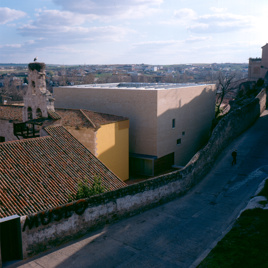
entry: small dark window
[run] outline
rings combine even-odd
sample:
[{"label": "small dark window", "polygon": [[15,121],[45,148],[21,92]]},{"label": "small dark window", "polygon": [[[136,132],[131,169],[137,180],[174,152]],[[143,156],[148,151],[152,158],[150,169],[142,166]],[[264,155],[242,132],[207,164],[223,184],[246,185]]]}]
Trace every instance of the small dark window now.
[{"label": "small dark window", "polygon": [[177,145],[181,144],[181,139],[177,139]]},{"label": "small dark window", "polygon": [[36,93],[36,86],[35,81],[31,81],[32,87],[32,94],[35,95]]},{"label": "small dark window", "polygon": [[183,131],[182,134],[182,136],[185,136],[185,131]]},{"label": "small dark window", "polygon": [[175,128],[175,119],[172,119],[172,128]]},{"label": "small dark window", "polygon": [[36,118],[42,118],[42,112],[40,108],[37,108],[36,113]]},{"label": "small dark window", "polygon": [[5,137],[1,136],[0,137],[0,142],[5,142]]},{"label": "small dark window", "polygon": [[31,106],[30,108],[29,106],[27,110],[28,116],[28,120],[29,120],[33,119],[32,110]]}]

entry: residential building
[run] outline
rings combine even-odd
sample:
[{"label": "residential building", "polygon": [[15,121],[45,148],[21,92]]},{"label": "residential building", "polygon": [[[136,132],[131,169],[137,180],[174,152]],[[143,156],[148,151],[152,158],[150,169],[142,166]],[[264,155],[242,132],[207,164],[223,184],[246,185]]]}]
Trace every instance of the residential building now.
[{"label": "residential building", "polygon": [[96,84],[61,87],[54,88],[55,107],[60,108],[88,109],[103,113],[114,114],[129,118],[130,122],[130,149],[130,166],[131,172],[148,175],[155,175],[173,166],[184,166],[191,158],[205,143],[208,140],[215,111],[215,85],[179,84],[163,84],[157,83],[153,84],[141,83],[113,83],[111,84]]}]

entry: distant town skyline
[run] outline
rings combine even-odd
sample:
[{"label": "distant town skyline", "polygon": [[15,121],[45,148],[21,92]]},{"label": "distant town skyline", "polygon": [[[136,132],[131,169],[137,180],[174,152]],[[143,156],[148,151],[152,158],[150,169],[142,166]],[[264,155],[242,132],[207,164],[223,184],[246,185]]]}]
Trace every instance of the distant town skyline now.
[{"label": "distant town skyline", "polygon": [[247,63],[249,57],[261,57],[261,47],[268,42],[265,29],[268,24],[267,12],[268,8],[268,0],[239,0],[235,1],[227,0],[127,0],[29,0],[25,1],[17,0],[0,0],[0,63],[24,63],[31,62],[37,56],[39,61],[51,64],[136,64],[142,63],[156,65],[195,63],[222,63],[226,62]]}]

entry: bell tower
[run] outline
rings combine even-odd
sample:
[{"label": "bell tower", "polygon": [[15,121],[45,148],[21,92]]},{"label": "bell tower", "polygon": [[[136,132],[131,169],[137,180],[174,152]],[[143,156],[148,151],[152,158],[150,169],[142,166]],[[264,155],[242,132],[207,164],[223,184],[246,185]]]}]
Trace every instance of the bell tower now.
[{"label": "bell tower", "polygon": [[28,88],[26,93],[24,97],[24,102],[23,121],[25,122],[33,119],[44,118],[48,118],[48,110],[54,111],[54,100],[51,93],[46,89],[45,68],[45,64],[40,62],[34,62],[28,64]]}]

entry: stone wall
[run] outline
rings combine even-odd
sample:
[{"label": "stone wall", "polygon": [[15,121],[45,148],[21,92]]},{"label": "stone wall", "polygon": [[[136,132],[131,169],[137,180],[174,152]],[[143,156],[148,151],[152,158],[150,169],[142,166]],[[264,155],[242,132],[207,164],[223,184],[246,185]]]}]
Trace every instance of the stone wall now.
[{"label": "stone wall", "polygon": [[87,232],[94,228],[103,226],[108,222],[112,222],[124,217],[130,216],[177,197],[183,194],[202,179],[204,175],[208,172],[214,163],[216,158],[226,146],[256,121],[260,114],[266,107],[266,92],[264,89],[252,102],[238,109],[231,112],[223,118],[214,130],[208,144],[194,156],[188,164],[182,170],[177,171],[132,185],[126,187],[115,191],[105,193],[88,199],[84,199],[32,215],[25,216],[21,217],[23,249],[24,258],[35,254],[39,252],[55,246]]},{"label": "stone wall", "polygon": [[5,138],[5,142],[10,141],[16,140],[18,139],[15,135],[14,137],[13,130],[13,122],[9,122],[9,120],[1,120],[0,118],[0,136],[6,137]]}]

